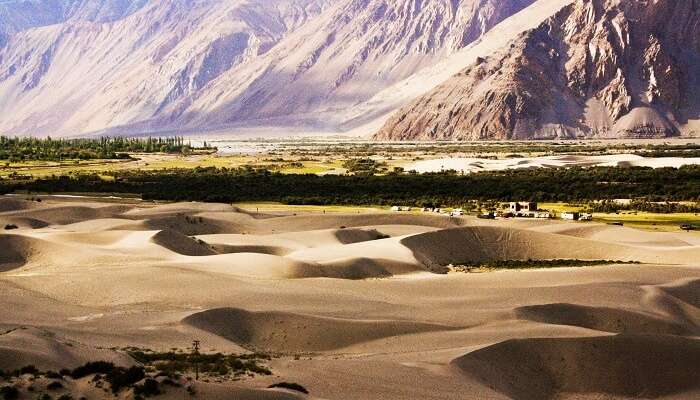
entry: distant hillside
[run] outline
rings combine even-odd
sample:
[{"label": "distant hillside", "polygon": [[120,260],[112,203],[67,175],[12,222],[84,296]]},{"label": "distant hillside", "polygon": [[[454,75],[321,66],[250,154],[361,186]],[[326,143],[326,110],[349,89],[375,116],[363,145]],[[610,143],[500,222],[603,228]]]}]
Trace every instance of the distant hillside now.
[{"label": "distant hillside", "polygon": [[428,1],[388,0],[86,0],[0,1],[0,19],[5,27],[4,42],[0,48],[0,133],[52,135],[205,131],[242,126],[276,126],[334,130],[347,121],[345,111],[423,69],[436,65],[479,39],[494,26],[532,4],[534,0],[434,0]]}]

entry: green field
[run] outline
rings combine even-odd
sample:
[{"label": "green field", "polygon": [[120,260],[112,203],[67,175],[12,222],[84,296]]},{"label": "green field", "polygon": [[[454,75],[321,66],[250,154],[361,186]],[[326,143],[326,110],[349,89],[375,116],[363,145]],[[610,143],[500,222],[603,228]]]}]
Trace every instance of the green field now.
[{"label": "green field", "polygon": [[[594,221],[597,222],[607,223],[622,222],[626,226],[648,230],[663,231],[680,231],[680,225],[684,224],[688,224],[700,226],[700,213],[671,213],[667,214],[643,212],[631,211],[622,211],[618,213],[593,213]],[[540,203],[539,208],[554,211],[558,214],[564,211],[584,211],[586,206],[566,203]]]},{"label": "green field", "polygon": [[0,160],[0,177],[8,177],[14,174],[39,178],[54,175],[68,175],[80,173],[91,173],[104,174],[112,172],[137,169],[142,170],[185,169],[216,167],[217,168],[237,168],[247,166],[266,169],[287,174],[318,174],[338,172],[343,172],[341,160],[319,160],[313,159],[300,161],[292,158],[282,161],[272,160],[259,156],[220,156],[211,154],[186,156],[167,154],[133,154],[134,160],[75,160],[53,161],[32,161],[10,162],[6,160]]}]

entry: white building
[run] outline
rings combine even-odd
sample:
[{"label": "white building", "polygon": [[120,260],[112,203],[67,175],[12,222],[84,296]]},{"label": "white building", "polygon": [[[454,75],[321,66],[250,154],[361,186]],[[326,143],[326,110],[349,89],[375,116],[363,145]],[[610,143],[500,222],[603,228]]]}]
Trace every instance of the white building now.
[{"label": "white building", "polygon": [[538,204],[535,202],[512,202],[507,204],[507,207],[505,207],[505,213],[508,215],[518,217],[525,217],[530,218],[537,217],[538,209]]},{"label": "white building", "polygon": [[576,212],[562,212],[561,215],[561,219],[574,221],[579,220],[580,216],[580,213]]},{"label": "white building", "polygon": [[582,221],[592,221],[593,219],[593,215],[590,213],[581,213],[579,217],[579,220]]},{"label": "white building", "polygon": [[454,209],[450,215],[453,217],[457,217],[466,215],[462,209],[455,209],[455,211]]}]

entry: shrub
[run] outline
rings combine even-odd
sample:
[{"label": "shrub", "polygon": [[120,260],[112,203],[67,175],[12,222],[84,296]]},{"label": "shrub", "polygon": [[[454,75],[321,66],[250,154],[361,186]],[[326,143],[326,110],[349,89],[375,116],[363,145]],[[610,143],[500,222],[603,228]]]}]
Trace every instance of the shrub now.
[{"label": "shrub", "polygon": [[248,373],[253,373],[265,375],[270,375],[271,371],[263,365],[260,364],[261,360],[269,360],[270,356],[259,354],[237,355],[227,355],[219,353],[213,354],[199,354],[195,355],[186,353],[173,352],[157,353],[159,352],[131,351],[128,354],[137,361],[148,366],[153,368],[158,371],[158,376],[165,376],[172,377],[188,371],[193,371],[196,365],[202,373],[208,373],[222,375],[226,375],[230,372],[236,375]]},{"label": "shrub", "polygon": [[63,374],[55,372],[56,371],[47,371],[46,373],[45,371],[45,376],[50,379],[63,379]]},{"label": "shrub", "polygon": [[107,374],[106,379],[110,384],[113,393],[118,393],[123,388],[128,387],[145,378],[144,368],[135,366],[127,369],[119,368],[115,368]]},{"label": "shrub", "polygon": [[69,375],[74,379],[78,379],[94,374],[107,374],[111,372],[116,368],[113,363],[101,361],[95,362],[89,362],[84,365],[77,368],[72,371]]},{"label": "shrub", "polygon": [[162,381],[162,384],[174,387],[181,387],[181,384],[175,381],[170,378],[167,378]]},{"label": "shrub", "polygon": [[19,392],[17,388],[10,386],[5,386],[1,388],[0,389],[0,396],[1,394],[3,400],[15,400],[19,398]]},{"label": "shrub", "polygon": [[29,374],[35,376],[40,374],[40,371],[33,365],[27,365],[29,366],[22,367],[19,371],[19,375]]},{"label": "shrub", "polygon": [[15,224],[8,224],[3,228],[6,230],[15,230],[20,228]]},{"label": "shrub", "polygon": [[51,390],[53,391],[61,389],[64,387],[62,383],[58,381],[53,381],[47,385],[47,390]]},{"label": "shrub", "polygon": [[269,386],[268,388],[279,388],[296,391],[302,393],[307,394],[309,393],[307,389],[300,385],[295,383],[284,382],[280,382]]},{"label": "shrub", "polygon": [[143,384],[134,386],[134,394],[138,396],[149,397],[156,396],[162,393],[159,387],[159,383],[155,380],[150,378],[145,380]]}]

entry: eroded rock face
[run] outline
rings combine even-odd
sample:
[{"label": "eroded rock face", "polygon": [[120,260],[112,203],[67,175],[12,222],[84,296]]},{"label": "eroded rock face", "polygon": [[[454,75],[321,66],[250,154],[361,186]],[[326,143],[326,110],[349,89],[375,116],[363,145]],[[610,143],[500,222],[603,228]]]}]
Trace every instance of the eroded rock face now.
[{"label": "eroded rock face", "polygon": [[523,34],[500,52],[477,63],[395,114],[374,137],[378,139],[523,139],[569,137],[663,137],[684,134],[700,134],[700,0],[577,0],[535,29]]}]

